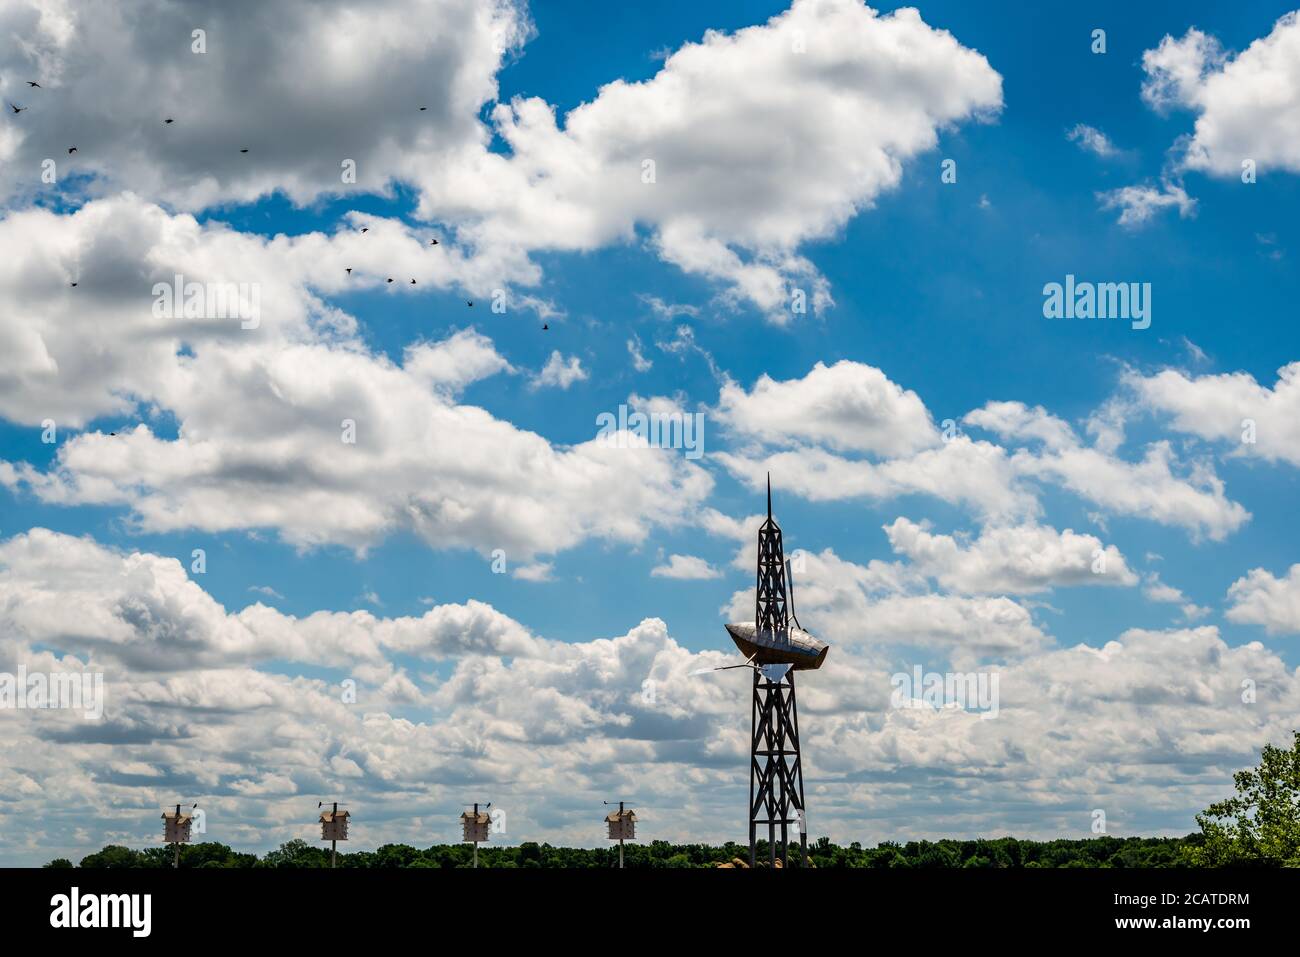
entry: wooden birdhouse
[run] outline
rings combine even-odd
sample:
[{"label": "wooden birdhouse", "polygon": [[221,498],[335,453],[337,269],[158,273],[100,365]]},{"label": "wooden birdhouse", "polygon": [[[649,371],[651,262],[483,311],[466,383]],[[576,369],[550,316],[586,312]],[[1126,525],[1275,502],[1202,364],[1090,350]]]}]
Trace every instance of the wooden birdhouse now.
[{"label": "wooden birdhouse", "polygon": [[169,844],[189,843],[191,840],[192,814],[172,810],[163,812],[165,842]]},{"label": "wooden birdhouse", "polygon": [[491,821],[490,815],[486,812],[473,812],[467,811],[461,814],[463,829],[463,841],[477,843],[489,840]]},{"label": "wooden birdhouse", "polygon": [[634,840],[637,817],[633,810],[628,810],[615,811],[606,816],[605,820],[608,826],[608,840]]},{"label": "wooden birdhouse", "polygon": [[346,810],[335,811],[330,809],[322,812],[319,819],[321,826],[321,841],[342,841],[348,839],[348,820],[351,814]]}]

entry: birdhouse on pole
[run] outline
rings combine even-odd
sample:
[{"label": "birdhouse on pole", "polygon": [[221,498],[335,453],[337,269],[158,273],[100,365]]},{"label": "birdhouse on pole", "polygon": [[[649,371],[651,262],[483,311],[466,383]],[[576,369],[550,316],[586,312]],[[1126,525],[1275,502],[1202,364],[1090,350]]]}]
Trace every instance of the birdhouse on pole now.
[{"label": "birdhouse on pole", "polygon": [[[336,867],[337,851],[337,841],[348,839],[348,822],[350,815],[347,810],[340,810],[337,802],[333,802],[330,810],[323,810],[318,820],[321,826],[321,840],[331,842],[331,868]],[[318,802],[318,808],[324,808],[324,802]]]},{"label": "birdhouse on pole", "polygon": [[[624,867],[623,845],[625,840],[634,840],[637,817],[634,810],[625,808],[624,802],[620,801],[617,809],[604,817],[608,827],[608,840],[619,840],[619,869]],[[603,802],[608,805],[613,802]]]},{"label": "birdhouse on pole", "polygon": [[635,840],[635,826],[638,819],[633,809],[624,809],[620,801],[620,809],[607,815],[605,819],[608,826],[608,840]]},{"label": "birdhouse on pole", "polygon": [[343,841],[348,840],[348,821],[351,814],[346,810],[338,810],[336,803],[333,810],[326,810],[321,813],[319,820],[321,827],[321,841]]},{"label": "birdhouse on pole", "polygon": [[[472,811],[466,810],[460,817],[463,828],[463,841],[472,842],[474,846],[473,866],[477,868],[477,846],[479,842],[489,840],[491,827],[491,816],[485,811],[480,811],[480,805],[475,803]],[[490,802],[482,806],[485,808],[492,807]]]},{"label": "birdhouse on pole", "polygon": [[163,812],[162,817],[164,824],[164,835],[165,843],[172,844],[187,843],[191,841],[192,819],[192,814],[183,812],[180,805],[176,805],[175,810],[167,810]]},{"label": "birdhouse on pole", "polygon": [[[173,868],[179,868],[180,844],[191,842],[192,814],[182,811],[182,806],[178,803],[173,810],[163,810],[162,819],[164,823],[164,841],[172,846],[174,851]],[[196,809],[198,804],[192,804],[191,810]]]}]

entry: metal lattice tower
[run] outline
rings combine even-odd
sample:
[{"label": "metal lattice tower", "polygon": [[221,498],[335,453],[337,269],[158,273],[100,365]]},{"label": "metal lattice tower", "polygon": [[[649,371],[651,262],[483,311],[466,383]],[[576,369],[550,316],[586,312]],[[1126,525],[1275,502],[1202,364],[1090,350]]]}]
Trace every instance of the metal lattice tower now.
[{"label": "metal lattice tower", "polygon": [[[807,861],[803,786],[793,668],[788,665],[764,665],[754,670],[751,718],[750,816],[750,864],[755,865],[758,825],[768,826],[769,863],[775,867],[778,828],[783,865],[788,865],[789,828],[793,824],[799,829],[802,853],[800,863]],[[790,614],[781,529],[772,518],[770,474],[767,483],[767,518],[758,531],[758,546],[755,625],[758,633],[769,632],[776,643],[789,642]]]},{"label": "metal lattice tower", "polygon": [[767,482],[767,518],[758,531],[758,546],[755,621],[757,630],[778,633],[788,628],[789,614],[781,529],[772,518],[770,473]]},{"label": "metal lattice tower", "polygon": [[758,825],[765,824],[768,830],[769,864],[775,866],[778,829],[783,865],[789,865],[789,828],[793,824],[799,831],[801,865],[807,861],[807,846],[804,793],[800,752],[794,671],[787,669],[774,681],[773,676],[782,666],[768,666],[754,671],[751,719],[750,816],[750,865],[755,866]]}]

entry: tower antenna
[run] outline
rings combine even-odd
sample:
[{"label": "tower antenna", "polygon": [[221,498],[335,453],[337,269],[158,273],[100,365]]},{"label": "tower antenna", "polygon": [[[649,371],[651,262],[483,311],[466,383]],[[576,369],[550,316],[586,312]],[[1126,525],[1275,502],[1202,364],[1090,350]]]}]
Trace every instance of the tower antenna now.
[{"label": "tower antenna", "polygon": [[820,669],[830,646],[804,630],[794,615],[792,565],[784,559],[781,527],[772,518],[770,472],[767,477],[768,514],[758,531],[755,606],[755,621],[726,624],[727,631],[746,660],[743,664],[704,670],[752,669],[749,823],[750,866],[755,866],[759,827],[766,827],[769,866],[777,867],[777,843],[781,845],[782,866],[788,866],[792,825],[797,834],[801,865],[807,862],[807,821],[795,686],[795,671]]}]

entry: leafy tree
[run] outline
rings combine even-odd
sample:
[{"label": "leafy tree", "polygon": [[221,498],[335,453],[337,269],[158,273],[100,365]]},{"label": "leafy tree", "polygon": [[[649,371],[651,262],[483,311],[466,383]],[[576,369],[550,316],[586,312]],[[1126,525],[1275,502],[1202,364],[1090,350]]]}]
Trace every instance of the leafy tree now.
[{"label": "leafy tree", "polygon": [[1204,841],[1185,851],[1193,864],[1199,866],[1247,865],[1300,867],[1300,731],[1293,731],[1294,740],[1290,750],[1268,745],[1263,746],[1260,766],[1233,774],[1237,795],[1212,805],[1196,817]]},{"label": "leafy tree", "polygon": [[295,839],[281,845],[278,849],[267,853],[258,866],[264,867],[277,868],[319,868],[328,866],[328,853],[300,839]]},{"label": "leafy tree", "polygon": [[[388,844],[380,847],[375,851],[375,862],[374,866],[382,868],[401,868],[411,866],[418,857],[420,853],[408,845],[396,844]],[[484,850],[480,849],[480,858]]]},{"label": "leafy tree", "polygon": [[112,869],[141,867],[140,853],[125,847],[116,845],[109,845],[101,850],[82,859],[80,866],[84,868],[107,868]]}]

